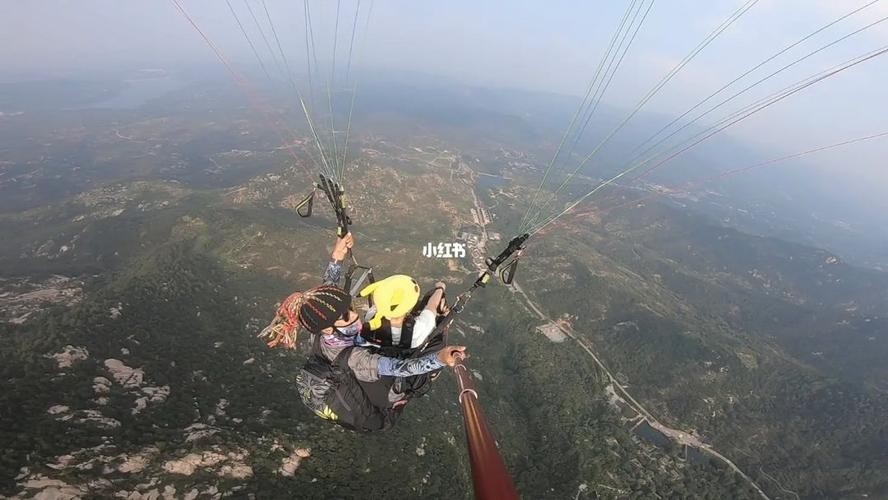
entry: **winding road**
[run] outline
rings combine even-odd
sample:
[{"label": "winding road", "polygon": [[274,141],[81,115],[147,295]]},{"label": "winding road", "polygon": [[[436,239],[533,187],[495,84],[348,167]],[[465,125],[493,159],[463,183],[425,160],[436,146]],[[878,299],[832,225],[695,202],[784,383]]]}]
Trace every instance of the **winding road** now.
[{"label": "winding road", "polygon": [[[572,329],[554,321],[542,311],[540,307],[532,301],[516,281],[513,282],[510,288],[516,298],[520,297],[519,303],[530,310],[545,322],[555,324],[568,337],[581,346],[607,376],[612,386],[618,390],[624,403],[631,407],[638,415],[652,427],[681,445],[691,446],[707,453],[719,459],[750,484],[753,489],[765,500],[770,500],[767,494],[758,486],[756,482],[740,469],[735,463],[693,434],[666,426],[659,421],[636,400],[629,393],[623,385],[619,383],[598,356],[587,343],[578,338]],[[479,247],[483,255],[487,255],[486,246],[488,239],[486,224],[482,219],[480,224],[481,236]],[[484,207],[474,189],[474,176],[472,176],[473,185],[470,190],[473,198],[473,203],[479,214]]]},{"label": "winding road", "polygon": [[584,349],[608,378],[610,382],[622,395],[622,400],[641,416],[650,426],[682,445],[695,447],[721,460],[750,484],[763,499],[770,500],[767,494],[758,486],[756,482],[740,469],[735,463],[693,434],[666,426],[659,421],[636,400],[632,397],[623,385],[619,383],[598,356],[587,343],[578,338],[573,330],[555,322],[538,307],[523,290],[516,280],[512,282],[512,289],[515,295],[523,298],[523,303],[543,321],[557,325],[560,330]]}]

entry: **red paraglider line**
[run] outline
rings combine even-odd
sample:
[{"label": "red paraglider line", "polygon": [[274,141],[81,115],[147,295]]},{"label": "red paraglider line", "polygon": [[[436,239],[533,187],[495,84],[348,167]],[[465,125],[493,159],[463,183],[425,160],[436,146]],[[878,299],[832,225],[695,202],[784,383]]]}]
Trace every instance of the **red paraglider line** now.
[{"label": "red paraglider line", "polygon": [[478,403],[478,397],[466,368],[461,354],[453,370],[458,380],[460,390],[459,401],[461,405],[473,480],[473,485],[476,499],[483,500],[504,499],[502,500],[518,499],[511,477],[498,450],[485,416]]},{"label": "red paraglider line", "polygon": [[275,122],[261,106],[257,97],[248,82],[233,66],[218,47],[197,24],[180,3],[178,0],[170,0],[180,13],[198,33],[226,68],[234,81],[244,92],[251,106],[264,117],[269,124],[275,129],[284,145],[287,150],[294,160],[294,164],[301,164],[300,159],[293,149],[291,142],[286,139],[286,135],[279,123]]}]

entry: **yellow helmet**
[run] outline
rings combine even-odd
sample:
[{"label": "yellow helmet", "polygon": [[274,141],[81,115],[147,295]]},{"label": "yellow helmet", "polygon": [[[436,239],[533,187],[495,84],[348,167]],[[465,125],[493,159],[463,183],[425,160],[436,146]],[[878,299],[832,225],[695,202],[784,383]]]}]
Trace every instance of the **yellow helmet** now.
[{"label": "yellow helmet", "polygon": [[372,298],[376,311],[369,323],[371,329],[377,329],[381,327],[383,318],[390,319],[404,316],[412,310],[420,298],[420,289],[417,283],[411,277],[404,275],[394,275],[369,285],[360,291],[360,296],[365,297],[372,294]]}]

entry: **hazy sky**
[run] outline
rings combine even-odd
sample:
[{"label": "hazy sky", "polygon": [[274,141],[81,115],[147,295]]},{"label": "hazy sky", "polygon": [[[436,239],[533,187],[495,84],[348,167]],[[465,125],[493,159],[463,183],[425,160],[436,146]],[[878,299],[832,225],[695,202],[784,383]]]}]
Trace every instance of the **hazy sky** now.
[{"label": "hazy sky", "polygon": [[[469,1],[374,0],[369,30],[358,65],[379,71],[411,71],[472,84],[542,90],[576,95],[582,93],[628,1]],[[76,0],[0,1],[0,75],[33,70],[62,74],[76,68],[155,67],[215,63],[214,56],[169,1]],[[731,130],[733,134],[785,153],[865,134],[888,131],[885,90],[888,86],[888,58],[887,54],[787,100]],[[672,113],[680,112],[769,55],[870,0],[762,0],[703,52],[648,105],[648,109]],[[657,0],[605,99],[614,105],[631,106],[666,72],[744,1],[740,0]],[[854,56],[888,45],[888,21],[853,37],[787,71],[785,76],[752,95],[759,97]],[[253,57],[224,0],[180,0],[199,24],[235,63],[250,63]],[[884,0],[827,30],[745,80],[750,83],[813,50],[888,14],[888,0]],[[295,61],[304,50],[303,3],[296,0],[265,0],[283,43]],[[845,158],[852,154],[863,178],[888,188],[883,159],[888,151],[888,140],[835,153]],[[312,1],[318,40],[331,40],[334,0]],[[347,33],[356,2],[342,0],[342,30]],[[230,0],[246,24],[248,19],[243,0]],[[263,13],[261,0],[248,0],[260,17]],[[835,155],[824,155],[816,160],[829,165]],[[372,2],[363,0],[364,13]]]}]

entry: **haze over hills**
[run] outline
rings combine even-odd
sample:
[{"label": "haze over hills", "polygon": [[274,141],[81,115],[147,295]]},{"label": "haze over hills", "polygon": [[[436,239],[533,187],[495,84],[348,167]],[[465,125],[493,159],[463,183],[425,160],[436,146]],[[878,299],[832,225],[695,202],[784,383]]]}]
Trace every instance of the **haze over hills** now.
[{"label": "haze over hills", "polygon": [[[836,185],[846,177],[854,177],[854,151],[839,149],[834,155],[848,153],[846,165],[830,171],[807,164],[805,158],[777,164],[722,180],[711,179],[716,172],[748,166],[795,151],[774,151],[746,144],[725,132],[661,167],[641,181],[681,189],[690,182],[694,198],[682,197],[679,201],[744,231],[786,239],[831,250],[852,262],[869,267],[884,268],[888,262],[885,210],[867,194],[849,200]],[[393,132],[419,134],[425,125],[435,129],[439,136],[479,144],[499,140],[522,145],[541,159],[549,157],[577,105],[577,98],[531,91],[475,88],[440,78],[406,73],[380,75],[371,73],[363,77],[364,93],[355,110],[355,123],[370,131],[378,124]],[[12,115],[27,109],[37,119],[43,109],[73,108],[127,88],[123,98],[104,100],[99,109],[124,109],[193,81],[203,84],[226,79],[220,69],[212,66],[177,70],[166,78],[144,78],[157,75],[146,70],[125,72],[126,81],[114,80],[93,81],[105,74],[72,75],[68,81],[8,81],[0,98],[0,110]],[[671,117],[643,111],[606,144],[581,173],[602,179],[628,165],[635,147],[669,121]],[[627,111],[602,104],[576,150],[574,163],[591,150],[625,117]],[[287,105],[294,124],[300,122],[291,97],[280,89],[263,89],[269,100]],[[26,118],[9,131],[9,142],[19,148],[28,131]],[[187,109],[199,104],[191,100],[167,105],[160,113],[183,106]],[[243,109],[245,121],[257,120],[254,110]],[[40,189],[49,192],[59,181],[40,184]],[[6,197],[9,206],[21,208],[21,200]],[[687,132],[700,132],[701,127],[693,124]],[[231,180],[215,178],[209,182],[226,183]],[[241,91],[231,88],[233,98]]]},{"label": "haze over hills", "polygon": [[[860,265],[884,269],[888,262],[886,207],[872,200],[872,193],[861,193],[859,198],[846,196],[846,179],[855,175],[857,157],[852,146],[833,152],[838,165],[831,170],[812,164],[806,157],[774,164],[723,179],[714,179],[719,172],[750,166],[799,151],[788,149],[775,150],[746,143],[726,131],[658,168],[651,174],[636,182],[627,179],[621,183],[650,188],[660,185],[679,190],[690,189],[690,197],[684,195],[678,200],[703,214],[745,231],[829,249]],[[413,125],[427,121],[464,141],[500,140],[522,144],[543,162],[548,160],[578,104],[578,99],[560,95],[516,90],[470,88],[453,82],[431,82],[419,77],[417,85],[403,85],[412,78],[403,75],[399,83],[370,84],[367,99],[356,112],[386,116],[395,111],[410,118]],[[606,178],[629,166],[637,153],[636,147],[672,120],[671,116],[642,111],[604,146],[580,172],[594,179]],[[602,104],[576,149],[570,170],[588,153],[594,150],[627,115],[628,110]],[[707,126],[702,123],[689,126],[687,136],[701,132]]]},{"label": "haze over hills", "polygon": [[[305,137],[300,137],[295,165],[276,135],[229,87],[176,75],[177,83],[126,95],[134,86],[118,80],[5,84],[0,89],[0,174],[0,373],[5,384],[0,403],[2,493],[28,498],[41,494],[203,497],[350,497],[380,495],[433,498],[470,496],[471,485],[453,379],[445,373],[428,396],[411,403],[398,427],[384,435],[358,436],[318,420],[301,404],[291,384],[305,352],[270,351],[255,337],[283,296],[319,281],[335,225],[323,206],[312,219],[298,219],[292,209],[313,180]],[[483,404],[518,490],[527,498],[756,498],[758,487],[771,498],[888,497],[885,357],[888,352],[888,274],[855,263],[878,264],[878,236],[854,255],[848,234],[813,225],[805,201],[794,200],[796,212],[764,219],[786,202],[761,192],[759,211],[746,213],[744,192],[649,198],[651,186],[619,185],[547,229],[522,259],[515,290],[498,283],[483,290],[450,334],[466,346]],[[399,271],[413,275],[425,287],[442,277],[458,290],[476,276],[473,260],[426,259],[420,252],[425,242],[456,239],[461,232],[512,234],[572,105],[571,99],[523,92],[417,85],[367,85],[356,113],[355,164],[346,174],[361,257],[382,276]],[[755,161],[760,153],[728,139],[684,160],[695,169],[654,179],[665,186],[707,173],[724,150],[737,162]],[[583,176],[573,195],[606,175],[628,144],[643,138],[646,129],[632,131]],[[470,213],[480,204],[494,216],[488,227],[478,227]],[[606,110],[589,137],[598,137],[621,110]],[[550,320],[563,320],[547,337],[535,329]],[[492,184],[483,182],[481,173],[503,177]],[[495,252],[504,241],[488,241],[486,250]],[[646,114],[641,123],[663,120]]]}]

